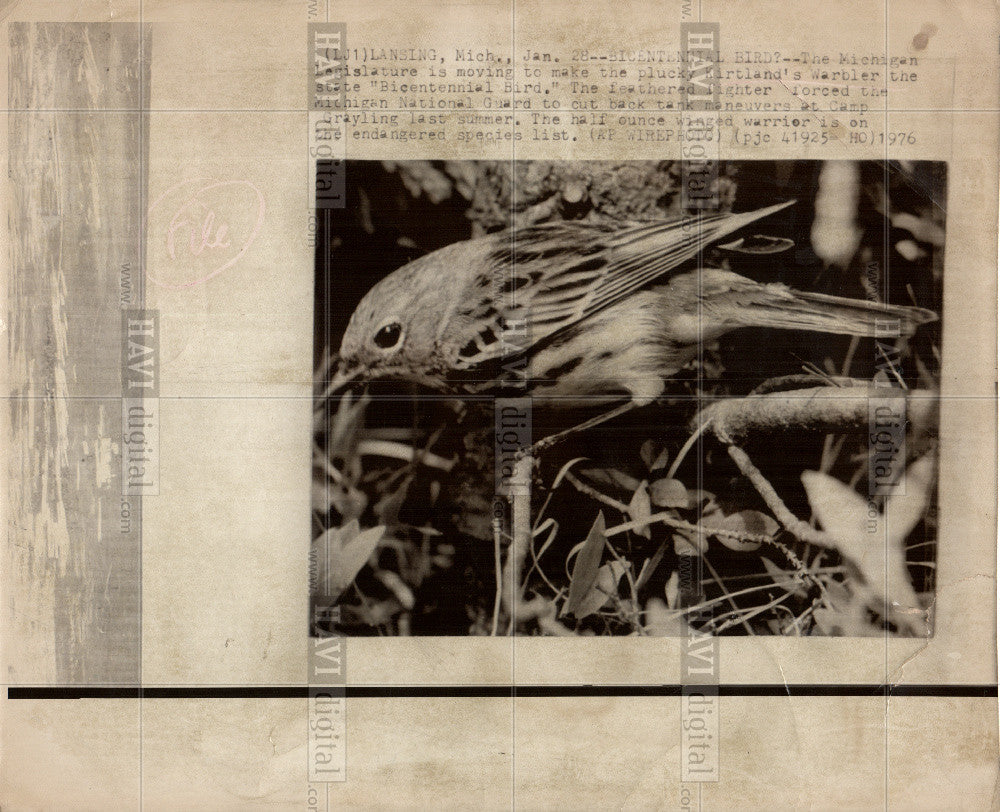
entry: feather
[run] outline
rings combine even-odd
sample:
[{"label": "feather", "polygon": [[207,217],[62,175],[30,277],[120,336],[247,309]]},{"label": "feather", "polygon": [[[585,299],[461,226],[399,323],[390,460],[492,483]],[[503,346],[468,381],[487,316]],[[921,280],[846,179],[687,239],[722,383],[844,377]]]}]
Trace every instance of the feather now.
[{"label": "feather", "polygon": [[[507,319],[524,318],[532,347],[550,341],[558,334],[631,295],[649,283],[682,267],[708,245],[795,202],[790,201],[751,212],[710,215],[699,219],[683,217],[627,226],[602,224],[557,223],[540,225],[492,236],[493,246],[488,260],[492,272],[476,278],[478,288],[502,277]],[[466,369],[510,353],[512,348],[503,341],[481,346],[471,337],[456,365]]]}]

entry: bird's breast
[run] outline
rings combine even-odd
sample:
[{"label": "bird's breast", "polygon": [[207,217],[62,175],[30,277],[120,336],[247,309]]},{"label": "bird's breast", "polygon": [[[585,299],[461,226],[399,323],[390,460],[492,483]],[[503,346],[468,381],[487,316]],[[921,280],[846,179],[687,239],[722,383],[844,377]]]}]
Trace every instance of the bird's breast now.
[{"label": "bird's breast", "polygon": [[673,354],[665,344],[662,329],[662,314],[658,312],[659,297],[651,292],[637,294],[592,316],[559,335],[530,355],[528,367],[529,388],[533,397],[554,406],[572,407],[587,403],[603,403],[630,398],[641,404],[652,402],[664,389],[663,377],[676,373],[687,359],[673,368]]}]

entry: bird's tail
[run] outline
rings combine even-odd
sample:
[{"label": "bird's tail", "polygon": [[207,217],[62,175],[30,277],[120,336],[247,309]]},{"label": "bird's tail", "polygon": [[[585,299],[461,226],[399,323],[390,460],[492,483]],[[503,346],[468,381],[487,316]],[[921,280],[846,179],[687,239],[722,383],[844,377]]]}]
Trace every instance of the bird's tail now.
[{"label": "bird's tail", "polygon": [[912,335],[920,325],[938,320],[937,315],[932,311],[917,307],[891,305],[844,297],[792,290],[783,286],[767,285],[773,296],[761,297],[741,309],[739,319],[742,325],[849,335],[862,337],[889,338]]}]

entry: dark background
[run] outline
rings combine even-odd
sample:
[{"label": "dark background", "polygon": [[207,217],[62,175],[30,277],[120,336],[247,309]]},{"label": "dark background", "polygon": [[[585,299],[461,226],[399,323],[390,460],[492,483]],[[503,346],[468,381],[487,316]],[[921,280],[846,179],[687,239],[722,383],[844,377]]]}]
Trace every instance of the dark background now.
[{"label": "dark background", "polygon": [[[320,212],[316,258],[316,359],[338,348],[341,334],[358,301],[377,281],[419,256],[453,242],[509,226],[511,209],[515,217],[551,196],[552,188],[574,172],[590,178],[613,177],[625,167],[636,188],[601,192],[599,180],[589,179],[590,196],[558,206],[541,219],[653,219],[677,214],[678,166],[669,162],[590,166],[578,163],[550,164],[547,172],[526,164],[418,162],[411,163],[347,162],[347,207]],[[826,265],[813,251],[810,235],[822,163],[808,161],[787,162],[728,162],[720,167],[722,197],[733,211],[749,211],[795,197],[798,203],[747,230],[793,241],[793,249],[764,256],[707,254],[706,261],[726,260],[733,271],[762,282],[777,281],[798,289],[866,299],[865,265],[889,270],[876,285],[884,301],[941,311],[943,247],[917,241],[925,255],[911,262],[894,247],[900,240],[915,240],[912,232],[894,227],[883,210],[887,198],[893,214],[906,212],[944,226],[946,166],[940,163],[861,163],[856,221],[863,231],[858,255],[843,267]],[[377,396],[366,411],[366,426],[411,430],[414,445],[435,436],[434,453],[460,460],[451,475],[415,471],[397,518],[411,527],[429,525],[441,532],[452,563],[423,573],[415,587],[418,603],[406,630],[360,624],[339,630],[360,634],[410,633],[449,634],[482,633],[483,615],[489,613],[495,589],[493,551],[488,522],[492,493],[492,410],[488,403],[469,402],[457,419],[454,409],[402,383],[380,382],[368,389]],[[685,370],[669,382],[663,401],[573,438],[552,450],[540,463],[535,499],[551,496],[546,515],[558,517],[561,537],[569,547],[584,538],[599,506],[564,488],[549,495],[544,488],[566,460],[587,455],[600,470],[645,479],[639,451],[648,440],[674,454],[687,438],[698,395],[714,398],[744,395],[770,378],[800,373],[806,365],[839,374],[852,340],[848,337],[755,328],[733,332],[708,349],[701,370]],[[799,479],[803,470],[817,469],[825,437],[801,431],[793,436],[759,436],[744,446],[797,516],[811,514]],[[734,508],[764,509],[757,494],[729,463],[723,450],[706,441],[702,455],[691,453],[675,475],[687,485],[709,489]],[[941,322],[921,327],[900,363],[905,381],[910,388],[933,388],[938,375]],[[711,549],[711,561],[723,577],[745,577],[760,561],[724,548]],[[846,374],[870,381],[880,360],[873,340],[860,340]],[[857,474],[866,438],[857,436],[830,473],[847,482]],[[535,439],[588,416],[534,410]],[[933,562],[935,529],[925,521],[913,531],[914,554],[923,562]],[[911,570],[917,592],[933,591],[933,568],[918,565]],[[375,487],[361,527],[385,521],[372,507],[388,494]],[[644,556],[649,542],[632,538],[622,556]],[[344,518],[333,513],[318,517],[317,529],[339,525]],[[365,570],[358,578],[357,590],[379,590]],[[624,633],[611,622],[593,633]],[[674,565],[667,556],[664,574]]]}]

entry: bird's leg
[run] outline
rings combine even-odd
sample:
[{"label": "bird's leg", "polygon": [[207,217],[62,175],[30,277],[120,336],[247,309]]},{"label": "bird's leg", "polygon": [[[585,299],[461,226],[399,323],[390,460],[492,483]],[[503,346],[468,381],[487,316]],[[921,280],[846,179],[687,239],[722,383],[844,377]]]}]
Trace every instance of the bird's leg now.
[{"label": "bird's leg", "polygon": [[635,408],[638,404],[633,399],[614,408],[569,428],[546,437],[532,444],[531,448],[524,450],[523,455],[529,454],[533,456],[550,448],[575,433],[593,428],[609,420],[619,416]]}]

